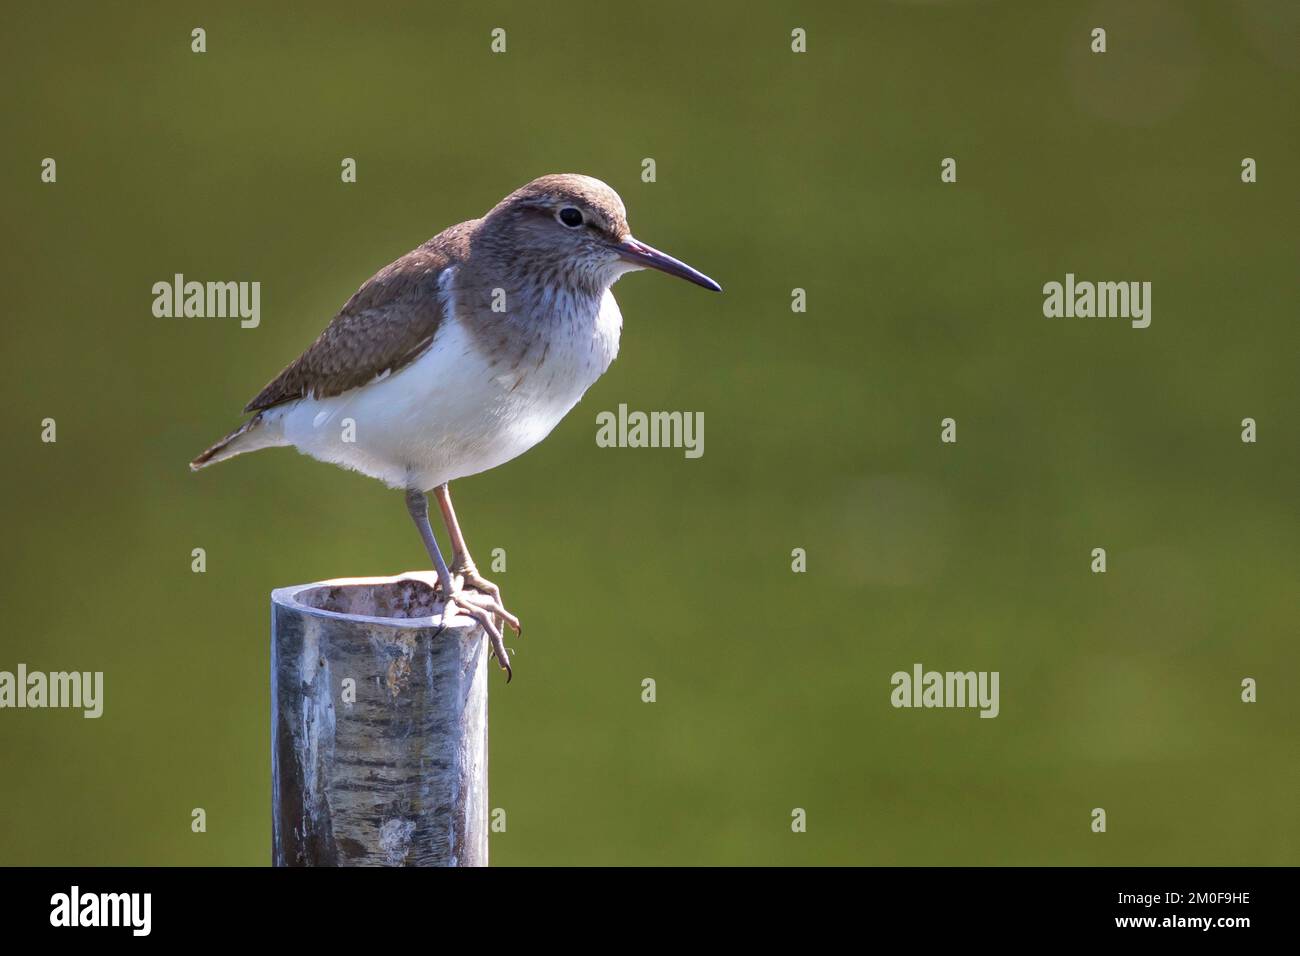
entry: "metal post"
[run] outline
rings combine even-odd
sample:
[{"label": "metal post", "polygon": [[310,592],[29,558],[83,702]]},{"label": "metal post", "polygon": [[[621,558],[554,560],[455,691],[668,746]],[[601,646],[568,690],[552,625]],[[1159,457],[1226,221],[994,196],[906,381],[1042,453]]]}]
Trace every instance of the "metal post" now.
[{"label": "metal post", "polygon": [[481,628],[466,616],[453,614],[444,629],[432,572],[410,572],[396,577],[339,579],[278,589],[272,593],[272,731],[273,861],[275,866],[486,866],[488,836],[487,747],[488,644]]}]

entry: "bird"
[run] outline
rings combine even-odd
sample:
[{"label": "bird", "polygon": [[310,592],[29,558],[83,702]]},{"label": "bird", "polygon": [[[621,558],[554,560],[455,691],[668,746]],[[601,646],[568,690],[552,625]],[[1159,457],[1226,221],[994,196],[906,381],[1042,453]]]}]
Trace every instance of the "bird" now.
[{"label": "bird", "polygon": [[[520,635],[521,621],[503,605],[499,587],[481,576],[471,556],[452,504],[449,483],[498,467],[542,442],[616,359],[623,322],[610,287],[627,272],[651,268],[721,293],[717,281],[632,236],[622,198],[606,183],[584,174],[555,174],[539,177],[510,193],[480,218],[453,225],[378,271],[351,296],[316,340],[262,389],[243,409],[252,416],[189,463],[194,471],[241,454],[270,447],[291,446],[310,457],[362,473],[404,493],[406,508],[436,569],[445,620],[453,604],[481,625],[508,683],[514,674],[503,638],[506,626]],[[445,562],[428,518],[428,493],[437,500],[451,546],[452,562]]]}]

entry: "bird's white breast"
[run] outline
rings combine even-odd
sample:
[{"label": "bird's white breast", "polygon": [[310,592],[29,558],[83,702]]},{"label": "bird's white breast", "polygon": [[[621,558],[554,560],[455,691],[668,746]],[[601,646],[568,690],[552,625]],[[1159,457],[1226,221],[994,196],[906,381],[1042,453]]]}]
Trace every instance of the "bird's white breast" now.
[{"label": "bird's white breast", "polygon": [[493,360],[458,318],[449,295],[443,320],[429,348],[411,365],[336,397],[320,399],[309,397],[286,407],[277,421],[285,440],[308,455],[365,473],[397,488],[430,489],[442,483],[491,469],[523,453],[546,437],[611,363],[617,353],[622,318],[611,292],[607,289],[596,308],[550,325],[544,340],[550,347],[532,350],[520,362]]}]

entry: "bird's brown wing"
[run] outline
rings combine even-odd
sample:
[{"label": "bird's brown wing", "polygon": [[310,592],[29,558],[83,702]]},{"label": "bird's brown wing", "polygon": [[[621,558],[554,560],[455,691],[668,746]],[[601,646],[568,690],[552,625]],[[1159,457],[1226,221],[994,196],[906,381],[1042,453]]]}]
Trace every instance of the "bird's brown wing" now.
[{"label": "bird's brown wing", "polygon": [[443,271],[463,257],[474,222],[453,227],[382,269],[359,288],[311,346],[262,389],[245,407],[246,412],[260,411],[310,395],[320,398],[334,396],[366,384],[385,372],[394,372],[408,365],[429,346],[442,319],[444,303],[438,287]]}]

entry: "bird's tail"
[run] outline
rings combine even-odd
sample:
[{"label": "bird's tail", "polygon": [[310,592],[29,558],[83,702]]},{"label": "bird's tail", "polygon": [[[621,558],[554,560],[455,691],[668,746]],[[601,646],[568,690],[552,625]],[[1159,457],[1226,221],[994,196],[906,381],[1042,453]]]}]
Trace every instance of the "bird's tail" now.
[{"label": "bird's tail", "polygon": [[279,436],[274,434],[264,417],[264,413],[259,413],[225,436],[203,452],[190,463],[191,470],[196,471],[213,463],[227,459],[243,453],[282,444]]}]

